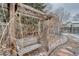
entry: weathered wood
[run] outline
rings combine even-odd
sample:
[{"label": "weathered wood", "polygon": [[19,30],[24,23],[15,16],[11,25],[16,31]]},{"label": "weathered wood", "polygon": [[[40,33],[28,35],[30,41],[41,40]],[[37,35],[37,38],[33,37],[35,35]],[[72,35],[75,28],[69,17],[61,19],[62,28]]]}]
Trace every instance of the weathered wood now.
[{"label": "weathered wood", "polygon": [[[16,51],[16,44],[15,31],[15,17],[14,17],[15,13],[15,4],[11,3],[13,4],[10,4],[9,8],[11,9],[9,9],[10,15],[10,21],[11,19],[13,20],[12,21],[9,26],[9,44],[8,42],[9,46],[7,47],[11,48]],[[11,55],[16,55],[16,52],[15,54],[12,50],[11,53],[10,51]],[[12,18],[13,16],[14,18],[12,19]]]},{"label": "weathered wood", "polygon": [[21,15],[28,17],[32,17],[38,19],[38,20],[41,19],[41,18],[30,15],[29,16],[26,12],[24,13],[22,12],[17,10],[17,14],[21,13]]},{"label": "weathered wood", "polygon": [[[15,37],[15,16],[14,15],[15,15],[15,4],[10,4],[10,9],[9,9],[9,12],[10,12],[10,20],[11,20],[11,23],[9,23],[9,27],[8,28],[9,28],[9,32],[8,33],[10,34],[8,36],[10,37],[8,38],[9,40],[7,40],[7,45],[9,48],[11,48],[10,54],[11,53],[11,55],[16,55],[17,54],[12,51],[12,50],[15,50],[16,51],[16,46],[18,46],[20,48],[20,50],[18,49],[18,51],[20,55],[23,55],[25,53],[32,51],[38,48],[41,46],[40,44],[37,44],[38,41],[37,41],[37,38],[32,38],[32,37],[31,38],[27,38],[27,39],[26,38],[18,39],[17,41]],[[18,13],[21,13],[27,16],[32,17],[39,19],[39,20],[45,20],[45,19],[48,20],[48,15],[42,12],[23,4],[18,4],[19,7],[20,7],[20,9],[18,8],[18,10],[17,11]],[[44,30],[43,31],[42,35],[41,36],[40,21],[39,22],[38,26],[39,26],[38,33],[41,38],[41,40],[40,41],[43,41],[41,42],[43,47],[45,47],[48,48],[49,45],[48,45],[49,42],[47,41],[50,39],[47,40],[47,38],[46,35],[48,36],[49,34],[46,32],[47,30],[45,30],[46,29],[46,27],[45,28],[43,27]],[[56,43],[54,43],[55,44],[55,46],[54,45],[51,45],[53,48],[55,48],[55,46],[59,46],[56,44],[59,43],[60,41],[58,41]],[[50,17],[49,17],[49,21],[50,21]],[[48,29],[48,32],[49,32],[49,29]],[[16,42],[17,42],[17,45],[16,45]],[[49,52],[51,53],[52,51]],[[50,24],[53,25],[50,23],[49,26]],[[44,37],[43,39],[42,37]],[[44,23],[44,22],[41,22]],[[56,24],[56,23],[53,23]],[[20,17],[20,16],[19,16]],[[14,17],[14,18],[13,18]],[[44,25],[44,24],[43,24]],[[21,26],[21,25],[20,25]],[[47,35],[48,34],[48,35]],[[34,45],[35,44],[35,45]]]},{"label": "weathered wood", "polygon": [[42,29],[41,36],[40,40],[39,40],[41,44],[44,49],[48,50],[48,46],[47,35],[46,37],[47,33],[47,27],[44,25],[46,25],[44,21],[40,22],[42,23]]},{"label": "weathered wood", "polygon": [[57,41],[56,39],[56,41],[52,43],[51,47],[47,54],[49,55],[59,46],[61,46],[67,43],[68,41],[68,40],[64,35],[64,37],[59,39],[59,37]]},{"label": "weathered wood", "polygon": [[[28,38],[17,39],[17,41],[16,41],[18,46],[21,48],[23,48],[30,45],[35,44],[39,41],[38,40],[36,37],[26,37]],[[20,44],[19,45],[19,43],[20,43]],[[22,47],[22,45],[23,45],[23,46]]]},{"label": "weathered wood", "polygon": [[56,54],[56,55],[61,56],[73,56],[75,54],[71,52],[66,49],[60,49]]},{"label": "weathered wood", "polygon": [[[7,4],[5,3],[3,3],[3,8],[6,8],[7,10]],[[2,7],[2,3],[0,3],[0,7]]]},{"label": "weathered wood", "polygon": [[38,20],[47,20],[51,18],[56,17],[57,18],[59,16],[48,14],[45,13],[35,9],[27,5],[22,4],[18,4],[18,9],[16,10],[23,13],[21,14],[24,14],[29,15],[35,17],[40,19]]},{"label": "weathered wood", "polygon": [[36,44],[34,45],[33,45],[23,48],[20,50],[18,50],[18,54],[22,56],[24,54],[32,51],[42,46],[40,44]]},{"label": "weathered wood", "polygon": [[44,15],[46,14],[42,12],[31,7],[23,4],[19,4],[17,5],[23,8],[27,9],[40,14]]},{"label": "weathered wood", "polygon": [[39,20],[38,25],[38,33],[40,37],[41,34],[41,22]]},{"label": "weathered wood", "polygon": [[44,15],[37,13],[29,10],[23,9],[25,8],[18,7],[17,11],[20,13],[25,14],[26,14],[26,16],[37,18],[40,20],[45,20],[47,16],[46,14]]},{"label": "weathered wood", "polygon": [[6,23],[2,22],[0,22],[0,25],[6,25]]}]

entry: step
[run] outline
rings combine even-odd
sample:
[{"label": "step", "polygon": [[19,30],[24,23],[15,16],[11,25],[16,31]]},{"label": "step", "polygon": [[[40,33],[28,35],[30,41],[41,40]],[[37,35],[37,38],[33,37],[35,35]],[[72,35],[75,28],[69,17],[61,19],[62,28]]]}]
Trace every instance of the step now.
[{"label": "step", "polygon": [[60,49],[56,54],[59,56],[70,56],[75,55],[70,51],[69,51],[66,49]]},{"label": "step", "polygon": [[39,44],[35,44],[30,46],[20,49],[22,50],[19,50],[19,53],[17,54],[22,55],[24,54],[32,51],[42,46]]},{"label": "step", "polygon": [[73,49],[71,46],[67,46],[69,47],[65,47],[68,49]]},{"label": "step", "polygon": [[74,54],[72,52],[67,50],[68,49],[60,49],[60,51],[65,53]]}]

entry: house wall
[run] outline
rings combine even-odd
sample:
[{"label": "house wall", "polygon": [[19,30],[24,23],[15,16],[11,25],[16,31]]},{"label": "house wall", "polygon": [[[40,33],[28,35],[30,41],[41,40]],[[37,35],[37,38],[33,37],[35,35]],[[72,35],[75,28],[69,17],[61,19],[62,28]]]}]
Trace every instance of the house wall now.
[{"label": "house wall", "polygon": [[62,29],[63,31],[61,32],[66,32],[75,34],[79,34],[79,23],[75,24],[77,23],[73,23],[73,25],[72,23],[70,27],[70,25],[68,26],[63,27]]}]

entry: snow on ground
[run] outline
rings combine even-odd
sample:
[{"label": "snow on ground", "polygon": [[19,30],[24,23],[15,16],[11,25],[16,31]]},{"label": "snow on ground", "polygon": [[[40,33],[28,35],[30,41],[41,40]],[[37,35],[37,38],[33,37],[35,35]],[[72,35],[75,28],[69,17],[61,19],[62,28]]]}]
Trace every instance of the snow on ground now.
[{"label": "snow on ground", "polygon": [[72,39],[78,42],[79,42],[79,35],[77,34],[66,33],[63,33],[61,34],[72,38],[74,38]]}]

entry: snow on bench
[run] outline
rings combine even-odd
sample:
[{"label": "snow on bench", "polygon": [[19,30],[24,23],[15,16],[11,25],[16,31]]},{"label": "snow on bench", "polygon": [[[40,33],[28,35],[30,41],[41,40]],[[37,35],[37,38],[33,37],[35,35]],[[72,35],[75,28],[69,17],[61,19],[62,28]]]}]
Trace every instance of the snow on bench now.
[{"label": "snow on bench", "polygon": [[38,40],[36,37],[26,37],[28,38],[17,39],[17,43],[18,47],[23,48],[30,45],[35,44],[39,41]]},{"label": "snow on bench", "polygon": [[34,45],[33,45],[23,48],[22,49],[18,51],[18,54],[22,56],[24,54],[34,50],[42,46],[40,44],[36,44]]}]

